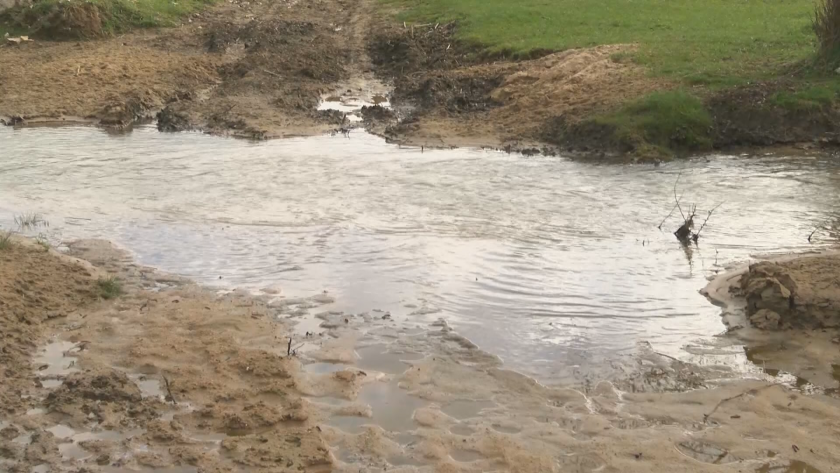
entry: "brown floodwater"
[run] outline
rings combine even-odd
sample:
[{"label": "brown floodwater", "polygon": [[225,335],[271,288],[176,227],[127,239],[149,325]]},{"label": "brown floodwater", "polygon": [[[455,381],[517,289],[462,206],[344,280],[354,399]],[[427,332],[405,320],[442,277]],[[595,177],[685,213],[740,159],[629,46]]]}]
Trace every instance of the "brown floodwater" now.
[{"label": "brown floodwater", "polygon": [[[0,129],[0,225],[11,229],[15,213],[38,212],[51,224],[36,231],[55,245],[77,238],[104,237],[132,251],[140,262],[220,287],[256,289],[277,284],[288,298],[328,292],[335,302],[318,310],[388,314],[397,323],[426,324],[442,317],[459,332],[512,367],[547,382],[567,380],[598,369],[609,371],[615,360],[632,356],[644,341],[655,350],[688,361],[728,364],[747,371],[753,367],[742,347],[714,344],[714,336],[723,330],[718,309],[698,293],[709,277],[731,264],[761,253],[818,249],[834,243],[840,184],[840,162],[825,157],[711,156],[660,165],[600,165],[553,157],[531,157],[477,149],[425,150],[398,147],[366,133],[260,142],[250,142],[191,133],[162,134],[147,126],[115,137],[93,127]],[[713,206],[722,203],[704,229],[698,246],[683,248],[671,233],[681,223],[675,215],[657,227],[672,208],[676,176],[684,205],[696,204],[700,221]],[[395,374],[404,368],[399,359],[379,369]]]}]

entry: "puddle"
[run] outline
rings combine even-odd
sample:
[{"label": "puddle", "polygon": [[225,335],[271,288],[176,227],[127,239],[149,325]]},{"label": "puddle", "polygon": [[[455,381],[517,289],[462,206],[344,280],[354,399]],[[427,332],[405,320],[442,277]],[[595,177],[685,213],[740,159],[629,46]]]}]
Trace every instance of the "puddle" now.
[{"label": "puddle", "polygon": [[348,401],[345,399],[329,396],[323,396],[321,397],[312,397],[308,398],[311,402],[324,404],[332,406],[338,406],[346,404]]},{"label": "puddle", "polygon": [[455,450],[450,452],[450,456],[456,461],[461,462],[471,462],[484,459],[486,458],[483,455],[477,452],[469,450]]},{"label": "puddle", "polygon": [[69,427],[61,424],[59,424],[45,430],[52,433],[56,438],[61,439],[69,438],[75,435],[76,431]]},{"label": "puddle", "polygon": [[31,472],[34,473],[49,473],[50,469],[49,465],[47,464],[41,464],[32,468]]},{"label": "puddle", "polygon": [[61,456],[67,459],[78,460],[84,460],[93,456],[93,453],[87,451],[82,448],[76,443],[63,443],[58,445],[58,449]]},{"label": "puddle", "polygon": [[491,401],[481,401],[457,400],[449,403],[442,408],[441,411],[453,418],[461,420],[475,417],[483,410],[497,405]]},{"label": "puddle", "polygon": [[468,436],[475,432],[473,428],[462,424],[458,424],[453,426],[449,429],[451,433],[458,435]]},{"label": "puddle", "polygon": [[324,374],[336,372],[341,371],[347,368],[347,365],[334,363],[317,362],[315,363],[311,363],[304,365],[304,371],[308,373],[319,374]]},{"label": "puddle", "polygon": [[401,432],[413,430],[415,426],[413,415],[415,410],[428,404],[424,401],[410,395],[406,391],[401,389],[394,383],[384,383],[376,382],[364,386],[361,390],[357,401],[371,406],[373,413],[371,418],[352,416],[332,416],[327,423],[347,432],[352,433],[359,433],[364,425],[377,425],[386,431]]},{"label": "puddle", "polygon": [[160,380],[155,378],[149,378],[144,375],[130,375],[130,377],[140,389],[142,398],[153,398],[164,399],[165,395],[162,389]]},{"label": "puddle", "polygon": [[522,431],[521,430],[521,429],[514,427],[506,426],[495,424],[491,426],[495,430],[502,433],[512,434],[516,434]]},{"label": "puddle", "polygon": [[400,359],[406,359],[401,355],[393,354],[387,352],[387,347],[383,345],[372,345],[355,350],[359,358],[356,364],[360,369],[365,370],[377,371],[388,374],[401,374],[408,369],[408,365]]},{"label": "puddle", "polygon": [[730,463],[739,460],[730,455],[728,451],[719,447],[703,442],[692,440],[677,443],[677,449],[685,455],[705,463],[716,464],[721,464]]},{"label": "puddle", "polygon": [[45,410],[41,408],[34,408],[26,411],[26,415],[29,416],[35,416],[40,415],[45,413]]},{"label": "puddle", "polygon": [[797,460],[793,460],[785,464],[773,464],[769,463],[765,464],[756,470],[756,473],[822,473],[820,470],[804,462]]},{"label": "puddle", "polygon": [[37,356],[33,358],[33,363],[36,368],[36,373],[41,379],[42,386],[46,388],[53,388],[61,385],[64,381],[60,378],[78,370],[74,367],[78,357],[70,356],[65,356],[65,354],[77,348],[77,344],[70,342],[62,341],[58,341],[46,345]]}]

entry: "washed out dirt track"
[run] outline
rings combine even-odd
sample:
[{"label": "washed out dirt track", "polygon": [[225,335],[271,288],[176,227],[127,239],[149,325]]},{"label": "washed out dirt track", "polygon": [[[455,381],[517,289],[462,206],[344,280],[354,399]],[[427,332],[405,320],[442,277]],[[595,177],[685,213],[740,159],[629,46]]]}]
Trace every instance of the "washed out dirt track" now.
[{"label": "washed out dirt track", "polygon": [[0,47],[0,114],[8,121],[91,122],[120,128],[161,112],[160,128],[167,131],[195,129],[247,137],[266,138],[315,134],[334,128],[339,116],[315,111],[320,98],[353,74],[357,75],[365,52],[364,37],[359,33],[369,15],[370,2],[346,0],[276,0],[268,2],[229,1],[185,20],[183,26],[82,42],[38,40],[13,46]]},{"label": "washed out dirt track", "polygon": [[0,114],[8,123],[69,122],[85,121],[122,129],[140,120],[156,118],[161,131],[197,130],[259,139],[318,134],[346,126],[342,113],[316,110],[324,96],[382,95],[380,79],[394,87],[391,99],[397,114],[377,109],[365,114],[366,128],[395,141],[431,146],[468,145],[514,146],[545,141],[544,126],[558,115],[572,120],[606,108],[662,85],[651,81],[638,66],[613,61],[614,54],[634,47],[619,45],[545,55],[532,60],[514,61],[489,56],[455,38],[457,23],[420,25],[408,28],[368,0],[275,0],[264,2],[230,0],[184,20],[182,26],[85,41],[52,41],[45,39],[0,47]]}]

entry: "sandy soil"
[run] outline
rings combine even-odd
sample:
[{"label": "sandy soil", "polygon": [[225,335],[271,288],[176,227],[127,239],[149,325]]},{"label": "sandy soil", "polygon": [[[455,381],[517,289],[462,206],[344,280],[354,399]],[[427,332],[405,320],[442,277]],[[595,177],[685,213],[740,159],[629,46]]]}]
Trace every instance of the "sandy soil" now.
[{"label": "sandy soil", "polygon": [[[326,293],[303,299],[283,298],[281,288],[268,288],[256,297],[241,291],[219,294],[131,262],[130,257],[103,241],[71,243],[69,257],[20,240],[0,255],[4,376],[0,388],[4,409],[0,417],[0,465],[11,471],[78,471],[173,471],[324,471],[559,472],[833,471],[840,459],[840,399],[762,381],[727,379],[715,367],[692,367],[651,353],[639,361],[642,369],[631,378],[579,388],[548,387],[502,367],[499,361],[452,331],[443,320],[417,330],[380,313],[354,314],[324,311],[315,316],[316,333],[299,334],[293,326],[308,311],[333,301]],[[97,298],[96,279],[106,274],[121,278],[125,294],[108,302]]]},{"label": "sandy soil", "polygon": [[836,394],[840,388],[840,279],[840,254],[830,252],[778,257],[735,268],[712,281],[703,291],[708,297],[723,307],[723,318],[729,337],[747,344],[747,357],[767,373],[777,377],[795,377],[786,381],[802,386],[810,385],[823,387]]}]

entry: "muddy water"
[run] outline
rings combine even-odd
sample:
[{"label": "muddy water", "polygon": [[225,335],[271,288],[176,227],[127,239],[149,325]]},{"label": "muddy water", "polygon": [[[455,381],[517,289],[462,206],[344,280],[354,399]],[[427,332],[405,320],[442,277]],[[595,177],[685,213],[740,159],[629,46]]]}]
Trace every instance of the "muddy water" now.
[{"label": "muddy water", "polygon": [[[41,212],[51,224],[47,236],[54,243],[81,237],[107,237],[133,251],[141,262],[221,287],[257,288],[278,284],[287,298],[326,291],[337,300],[328,309],[352,312],[383,310],[400,323],[423,324],[443,317],[460,332],[513,367],[547,381],[558,381],[609,365],[647,341],[657,351],[682,358],[702,357],[749,365],[740,348],[709,348],[708,340],[723,330],[718,311],[698,293],[708,278],[728,264],[759,253],[820,248],[833,242],[828,232],[818,232],[810,245],[806,238],[816,225],[825,225],[840,206],[840,164],[824,158],[737,157],[717,156],[655,166],[595,165],[548,157],[527,157],[491,151],[401,149],[365,133],[257,143],[192,134],[160,134],[148,127],[114,137],[94,128],[24,129],[0,129],[0,223],[9,228],[14,213]],[[697,248],[683,249],[670,233],[680,223],[674,217],[657,227],[673,206],[673,186],[677,174],[684,204],[696,203],[699,216],[721,201]]]}]

